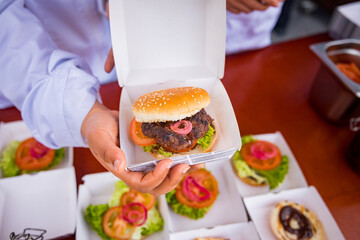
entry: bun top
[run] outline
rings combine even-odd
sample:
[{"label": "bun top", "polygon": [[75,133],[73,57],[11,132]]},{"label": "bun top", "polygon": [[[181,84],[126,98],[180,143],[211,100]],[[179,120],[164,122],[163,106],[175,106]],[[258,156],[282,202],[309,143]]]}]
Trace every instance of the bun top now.
[{"label": "bun top", "polygon": [[177,121],[191,116],[195,114],[210,103],[210,97],[207,91],[201,88],[189,87],[181,87],[177,88],[165,89],[147,93],[136,100],[133,106],[133,112],[137,122],[154,122]]}]

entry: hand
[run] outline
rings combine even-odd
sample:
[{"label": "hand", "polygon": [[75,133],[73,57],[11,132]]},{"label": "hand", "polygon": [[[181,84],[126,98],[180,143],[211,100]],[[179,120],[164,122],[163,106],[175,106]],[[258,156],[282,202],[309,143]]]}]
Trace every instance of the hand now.
[{"label": "hand", "polygon": [[111,111],[97,101],[94,105],[85,118],[83,122],[81,131],[84,137],[86,138],[91,151],[96,158],[102,165],[116,176],[125,182],[129,187],[142,192],[147,192],[157,196],[164,194],[174,189],[183,177],[186,172],[190,172],[204,167],[204,164],[195,165],[191,167],[185,164],[180,164],[170,169],[172,161],[170,159],[166,159],[159,162],[153,171],[148,173],[134,172],[126,170],[126,160],[124,152],[119,148],[118,131],[118,111]]},{"label": "hand", "polygon": [[247,13],[249,13],[255,10],[263,11],[267,9],[270,6],[276,7],[280,4],[278,0],[265,0],[261,1],[255,0],[227,0],[226,4],[227,8],[227,10],[233,13],[237,14],[242,12]]},{"label": "hand", "polygon": [[[110,73],[114,67],[115,65],[114,59],[113,52],[112,48],[111,48],[108,54],[107,58],[105,62],[104,70],[108,73]],[[109,18],[109,1],[107,1],[106,5],[106,9],[108,20]]]}]

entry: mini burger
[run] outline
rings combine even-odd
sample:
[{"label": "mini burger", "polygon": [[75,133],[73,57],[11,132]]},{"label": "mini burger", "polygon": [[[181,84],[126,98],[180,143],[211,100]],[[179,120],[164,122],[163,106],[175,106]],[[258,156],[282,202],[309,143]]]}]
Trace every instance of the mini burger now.
[{"label": "mini burger", "polygon": [[232,158],[232,165],[237,176],[246,183],[255,186],[260,186],[269,185],[270,190],[277,188],[284,180],[288,172],[288,165],[289,161],[287,155],[282,155],[280,149],[273,143],[266,141],[255,139],[250,135],[242,137],[242,145],[241,150],[236,152]]},{"label": "mini burger", "polygon": [[194,220],[198,219],[203,218],[212,206],[216,200],[218,195],[218,183],[215,177],[208,170],[204,169],[200,169],[193,172],[186,174],[179,184],[177,185],[175,189],[166,194],[166,199],[169,205],[176,214],[182,215]]},{"label": "mini burger", "polygon": [[64,150],[63,148],[55,150],[47,147],[42,144],[32,137],[28,138],[23,141],[11,141],[5,148],[2,153],[0,160],[0,167],[2,170],[3,176],[7,177],[11,177],[23,174],[45,170],[51,169],[61,162],[64,156]]},{"label": "mini burger", "polygon": [[213,119],[204,109],[210,102],[210,97],[206,90],[200,88],[190,87],[180,87],[161,90],[148,93],[137,99],[133,106],[133,110],[134,118],[131,123],[130,128],[130,135],[132,139],[137,145],[142,146],[144,151],[149,152],[157,158],[160,159],[172,156],[207,152],[210,151],[216,140],[216,131]]}]

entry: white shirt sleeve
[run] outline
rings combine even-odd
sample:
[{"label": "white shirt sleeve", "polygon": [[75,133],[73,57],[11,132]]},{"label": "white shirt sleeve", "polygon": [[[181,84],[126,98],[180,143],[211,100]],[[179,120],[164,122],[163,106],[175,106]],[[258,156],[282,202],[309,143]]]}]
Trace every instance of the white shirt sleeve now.
[{"label": "white shirt sleeve", "polygon": [[54,42],[44,30],[39,20],[26,8],[23,0],[17,0],[5,8],[0,14],[0,67],[0,96],[11,102],[21,111],[22,117],[35,138],[51,148],[57,148],[65,146],[88,146],[81,133],[81,125],[86,115],[94,103],[99,97],[98,91],[99,85],[98,79],[92,75],[90,69],[84,61],[75,55],[57,48]]}]

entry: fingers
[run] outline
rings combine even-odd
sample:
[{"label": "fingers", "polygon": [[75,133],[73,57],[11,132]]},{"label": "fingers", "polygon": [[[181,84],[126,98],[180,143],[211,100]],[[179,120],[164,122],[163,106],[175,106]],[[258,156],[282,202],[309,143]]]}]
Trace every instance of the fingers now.
[{"label": "fingers", "polygon": [[171,169],[169,173],[161,184],[154,189],[153,188],[152,194],[156,196],[159,196],[171,191],[172,190],[176,187],[184,176],[188,171],[190,167],[188,165],[184,164],[179,164],[177,165]]},{"label": "fingers", "polygon": [[252,10],[245,5],[241,2],[237,0],[228,0],[227,3],[227,9],[231,12],[237,14],[238,14],[242,12],[246,13],[250,13]]},{"label": "fingers", "polygon": [[228,10],[233,13],[237,14],[242,12],[247,13],[249,13],[255,10],[262,11],[266,10],[269,6],[273,6],[276,7],[279,5],[278,0],[227,0],[227,10]]},{"label": "fingers", "polygon": [[105,62],[104,70],[108,73],[110,73],[114,67],[115,65],[114,59],[113,52],[112,48],[111,48],[108,54],[107,58]]},{"label": "fingers", "polygon": [[200,169],[205,168],[205,163],[200,164],[192,165],[188,171],[186,172],[189,173],[190,173]]},{"label": "fingers", "polygon": [[172,160],[168,159],[163,159],[165,160],[160,161],[152,172],[147,173],[127,171],[119,168],[115,175],[122,179],[128,186],[133,188],[142,192],[152,193],[153,189],[160,185],[166,177],[169,171],[172,164]]}]

